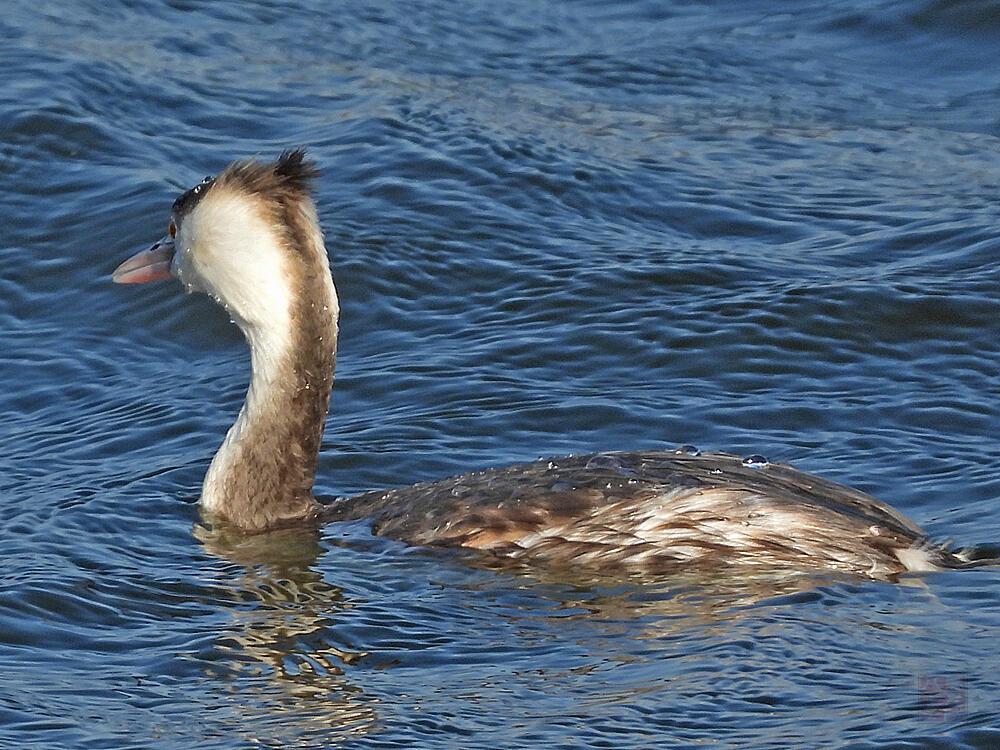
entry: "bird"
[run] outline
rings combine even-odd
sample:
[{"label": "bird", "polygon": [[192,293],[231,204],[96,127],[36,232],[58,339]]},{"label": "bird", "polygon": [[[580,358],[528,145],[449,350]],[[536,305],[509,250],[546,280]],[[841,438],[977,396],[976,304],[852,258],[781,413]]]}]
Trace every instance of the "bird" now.
[{"label": "bird", "polygon": [[891,506],[863,492],[761,457],[697,451],[693,446],[574,455],[470,472],[449,478],[319,502],[312,493],[333,381],[337,346],[339,303],[312,193],[320,172],[302,148],[284,150],[276,160],[240,159],[180,195],[172,204],[166,237],[121,263],[111,275],[114,282],[131,285],[176,277],[188,292],[205,292],[225,309],[244,335],[251,351],[251,376],[244,404],[207,469],[198,505],[206,521],[248,536],[288,527],[368,520],[372,531],[416,546],[466,548],[487,557],[521,564],[611,572],[667,572],[696,566],[727,569],[752,567],[842,573],[866,578],[895,580],[898,575],[983,565],[966,552],[933,542],[921,527]]}]

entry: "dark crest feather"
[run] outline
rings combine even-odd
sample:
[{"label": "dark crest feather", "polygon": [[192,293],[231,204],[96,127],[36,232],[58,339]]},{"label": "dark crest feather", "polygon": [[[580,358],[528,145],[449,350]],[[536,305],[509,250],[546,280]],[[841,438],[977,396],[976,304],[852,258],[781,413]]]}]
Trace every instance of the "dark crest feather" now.
[{"label": "dark crest feather", "polygon": [[231,164],[217,177],[216,183],[240,189],[249,193],[280,200],[284,196],[302,197],[309,194],[314,180],[320,175],[314,162],[306,158],[305,149],[295,148],[283,152],[275,162],[262,162],[255,160],[238,161]]},{"label": "dark crest feather", "polygon": [[309,191],[313,181],[319,177],[319,171],[314,161],[306,159],[306,151],[302,148],[284,150],[275,164],[274,170],[276,175],[284,177],[290,185],[294,185],[305,193]]}]

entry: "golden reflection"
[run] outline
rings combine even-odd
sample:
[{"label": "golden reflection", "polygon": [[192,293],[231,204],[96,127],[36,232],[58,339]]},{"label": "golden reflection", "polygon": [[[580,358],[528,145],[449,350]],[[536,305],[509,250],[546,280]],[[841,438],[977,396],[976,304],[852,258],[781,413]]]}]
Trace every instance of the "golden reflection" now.
[{"label": "golden reflection", "polygon": [[232,729],[259,740],[263,726],[269,727],[269,741],[279,741],[286,747],[310,745],[318,736],[331,741],[367,733],[377,721],[371,698],[344,676],[344,667],[355,664],[367,654],[350,650],[332,640],[331,629],[339,614],[352,607],[339,588],[325,581],[315,564],[324,551],[318,530],[296,528],[248,536],[197,526],[194,533],[208,552],[230,564],[217,581],[232,593],[231,605],[219,602],[231,621],[221,629],[215,642],[217,654],[235,684],[228,684],[228,700],[237,701],[240,724]]},{"label": "golden reflection", "polygon": [[705,619],[731,621],[743,609],[791,603],[799,596],[809,598],[822,588],[857,585],[861,583],[855,576],[830,572],[802,571],[782,567],[710,565],[696,567],[680,566],[674,570],[657,572],[605,573],[597,570],[541,567],[489,558],[470,559],[466,562],[472,566],[548,586],[565,587],[565,605],[580,608],[582,617],[619,619],[688,617],[704,624]]},{"label": "golden reflection", "polygon": [[[852,597],[858,586],[884,585],[845,576],[745,567],[686,569],[663,574],[605,575],[584,571],[509,564],[479,555],[427,550],[428,587],[450,589],[439,616],[448,621],[450,606],[459,620],[474,611],[477,624],[470,630],[460,626],[453,647],[489,651],[512,631],[496,624],[513,620],[525,644],[554,638],[575,644],[574,671],[581,673],[611,663],[645,662],[679,654],[697,644],[755,638],[763,627],[785,627],[769,616],[769,609],[790,611],[818,600]],[[218,603],[229,619],[214,638],[213,685],[221,686],[223,701],[233,705],[241,723],[232,730],[259,741],[265,732],[269,741],[289,747],[314,746],[319,739],[327,747],[377,728],[376,698],[363,690],[364,666],[349,680],[351,668],[365,658],[372,643],[349,644],[343,627],[355,602],[339,587],[325,580],[317,562],[334,540],[323,542],[319,531],[299,528],[247,536],[197,527],[196,534],[207,551],[222,561],[217,583],[226,593]],[[809,607],[810,620],[822,619],[836,630],[858,627],[837,607]],[[422,587],[420,565],[412,567],[414,592]],[[407,600],[400,603],[402,622],[407,622]],[[742,659],[771,658],[766,651]],[[547,667],[555,677],[559,666],[553,662]],[[625,691],[648,689],[640,685]]]}]

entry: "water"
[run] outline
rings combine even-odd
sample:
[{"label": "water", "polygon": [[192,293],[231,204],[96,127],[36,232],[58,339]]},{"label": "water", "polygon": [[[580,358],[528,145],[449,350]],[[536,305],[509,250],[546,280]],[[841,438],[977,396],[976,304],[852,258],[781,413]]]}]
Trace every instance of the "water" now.
[{"label": "water", "polygon": [[231,543],[198,539],[196,501],[200,478],[242,398],[249,361],[237,331],[207,299],[182,296],[177,285],[114,288],[107,277],[118,261],[162,235],[174,195],[236,159],[305,143],[325,173],[317,197],[343,308],[338,374],[317,487],[327,497],[548,455],[686,443],[778,459],[869,491],[901,508],[942,541],[999,542],[1000,242],[998,238],[1000,5],[978,0],[819,3],[383,2],[7,1],[0,25],[0,253],[0,492],[0,746],[23,748],[485,747],[994,748],[1000,745],[997,637],[1000,619],[998,571],[931,574],[899,585],[821,577],[806,581],[764,577],[568,580],[540,571],[502,572],[468,559],[371,538],[363,523]]}]

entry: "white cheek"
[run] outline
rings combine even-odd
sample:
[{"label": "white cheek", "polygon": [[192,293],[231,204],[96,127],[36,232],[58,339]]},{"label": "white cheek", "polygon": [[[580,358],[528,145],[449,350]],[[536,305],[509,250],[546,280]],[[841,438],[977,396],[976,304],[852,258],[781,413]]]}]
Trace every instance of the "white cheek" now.
[{"label": "white cheek", "polygon": [[278,330],[286,332],[290,324],[291,301],[287,265],[287,250],[277,240],[255,205],[243,196],[210,193],[187,217],[178,236],[178,249],[175,256],[178,277],[188,290],[207,292],[223,306],[251,340]]}]

